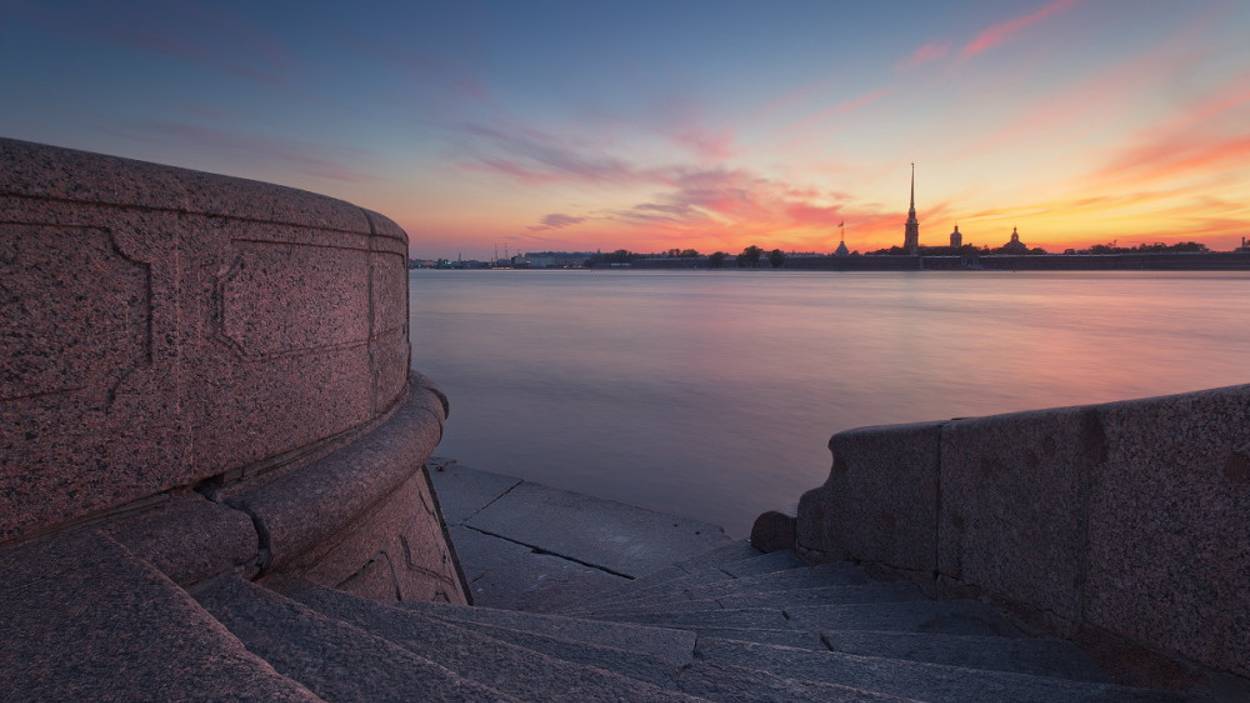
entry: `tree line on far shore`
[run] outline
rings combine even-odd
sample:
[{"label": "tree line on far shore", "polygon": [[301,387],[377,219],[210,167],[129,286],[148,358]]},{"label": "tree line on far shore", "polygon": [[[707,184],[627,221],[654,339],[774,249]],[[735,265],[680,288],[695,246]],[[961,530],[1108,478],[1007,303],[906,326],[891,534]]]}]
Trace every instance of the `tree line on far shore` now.
[{"label": "tree line on far shore", "polygon": [[[731,266],[742,268],[784,268],[788,254],[779,249],[768,251],[756,245],[749,245],[737,255],[718,250],[705,255],[692,248],[681,249],[675,248],[655,253],[639,253],[623,249],[590,255],[585,262],[585,267],[628,265],[644,259],[698,259],[709,268],[723,268]],[[1066,249],[1063,254],[1100,254],[1208,252],[1206,244],[1191,241],[1170,244],[1159,242],[1128,247],[1118,246],[1116,242],[1095,245],[1082,250]],[[956,256],[973,257],[1013,252],[1004,247],[994,248],[967,244],[957,249],[946,246],[920,246],[918,254],[926,256]],[[871,256],[908,255],[908,251],[896,246],[867,252]],[[1038,246],[1018,253],[1028,255],[1042,255],[1050,253]],[[849,255],[861,256],[858,251]]]}]

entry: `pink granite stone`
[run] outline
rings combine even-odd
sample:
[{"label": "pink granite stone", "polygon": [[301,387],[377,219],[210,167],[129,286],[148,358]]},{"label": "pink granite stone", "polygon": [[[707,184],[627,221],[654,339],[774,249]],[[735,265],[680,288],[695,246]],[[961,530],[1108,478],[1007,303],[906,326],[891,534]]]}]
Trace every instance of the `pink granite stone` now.
[{"label": "pink granite stone", "polygon": [[435,510],[424,471],[418,471],[360,520],[341,532],[330,552],[320,555],[310,552],[308,562],[294,565],[284,571],[285,575],[296,575],[311,582],[381,601],[439,601],[465,603],[465,596],[448,547],[443,538],[441,521]]},{"label": "pink granite stone", "polygon": [[389,420],[368,434],[310,466],[283,476],[252,490],[244,484],[228,501],[252,515],[267,536],[271,569],[280,571],[294,564],[319,559],[327,546],[332,545],[340,534],[392,493],[418,471],[441,437],[441,408],[435,396],[418,388],[403,401]]},{"label": "pink granite stone", "polygon": [[388,219],[337,200],[289,188],[11,140],[0,140],[0,207],[9,223],[0,225],[0,273],[6,287],[0,324],[0,543],[54,528],[59,524],[108,511],[138,499],[229,472],[249,474],[249,467],[278,464],[372,422],[391,408],[408,382],[406,235]]}]

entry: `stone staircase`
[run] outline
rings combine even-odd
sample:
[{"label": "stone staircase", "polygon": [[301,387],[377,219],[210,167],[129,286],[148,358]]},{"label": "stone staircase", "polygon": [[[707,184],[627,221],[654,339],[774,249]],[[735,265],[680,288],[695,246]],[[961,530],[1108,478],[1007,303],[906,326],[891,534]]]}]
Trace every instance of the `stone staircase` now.
[{"label": "stone staircase", "polygon": [[218,578],[192,590],[201,606],[276,672],[327,700],[730,701],[925,701],[959,703],[974,701],[1180,701],[1178,694],[1114,685],[1075,645],[1058,639],[1030,637],[990,606],[974,601],[929,600],[910,583],[875,581],[850,563],[806,567],[789,552],[761,554],[745,544],[733,543],[592,598],[539,613],[437,603],[387,605],[294,580],[258,584],[232,577]]},{"label": "stone staircase", "polygon": [[[1184,694],[1114,685],[1073,643],[1027,634],[994,608],[976,601],[930,600],[912,583],[876,580],[849,562],[807,567],[788,552],[763,553],[736,541],[611,589],[533,612],[428,602],[385,604],[288,577],[271,577],[258,582],[234,575],[217,576],[185,590],[102,533],[93,532],[7,553],[7,558],[40,576],[6,584],[0,614],[12,628],[0,664],[17,677],[12,700],[66,700],[591,701],[924,701],[958,703],[985,701],[1197,701]],[[88,669],[45,634],[59,635],[91,664]],[[94,594],[88,603],[80,596],[84,587]]]}]

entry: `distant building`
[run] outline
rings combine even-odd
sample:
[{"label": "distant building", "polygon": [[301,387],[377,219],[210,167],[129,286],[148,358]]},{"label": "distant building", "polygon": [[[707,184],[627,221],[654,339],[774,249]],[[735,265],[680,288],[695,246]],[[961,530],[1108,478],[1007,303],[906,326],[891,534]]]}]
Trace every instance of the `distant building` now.
[{"label": "distant building", "polygon": [[1241,240],[1241,246],[1234,250],[1237,253],[1245,253],[1250,254],[1250,238],[1242,237]]},{"label": "distant building", "polygon": [[1029,249],[1020,239],[1017,228],[1013,227],[1013,231],[1009,242],[1004,245],[1001,249],[1002,253],[1009,254],[1025,254],[1029,253]]},{"label": "distant building", "polygon": [[911,186],[911,193],[908,219],[905,225],[905,235],[903,248],[908,254],[915,255],[919,253],[919,225],[916,213],[914,199],[914,163],[912,163]]},{"label": "distant building", "polygon": [[524,258],[525,263],[531,268],[549,268],[557,266],[556,257],[548,255],[536,255],[526,254]]},{"label": "distant building", "polygon": [[950,235],[950,247],[953,252],[958,252],[962,247],[962,235],[959,230],[958,225],[956,224],[953,231]]},{"label": "distant building", "polygon": [[839,225],[840,231],[840,241],[838,246],[835,251],[834,255],[840,257],[849,256],[849,251],[845,243],[844,223]]}]

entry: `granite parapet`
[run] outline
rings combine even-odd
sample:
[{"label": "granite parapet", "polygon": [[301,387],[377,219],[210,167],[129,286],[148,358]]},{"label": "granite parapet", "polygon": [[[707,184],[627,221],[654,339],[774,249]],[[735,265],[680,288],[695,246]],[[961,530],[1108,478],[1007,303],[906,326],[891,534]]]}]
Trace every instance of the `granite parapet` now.
[{"label": "granite parapet", "polygon": [[1193,669],[1250,676],[1245,634],[1250,628],[1250,427],[1250,386],[1244,385],[1154,398],[841,433],[830,442],[836,461],[827,482],[802,496],[796,521],[798,553],[812,563],[847,557],[913,575],[927,566],[937,590],[982,596],[1003,604],[1032,625],[1098,644],[1112,661],[1146,651]]}]

